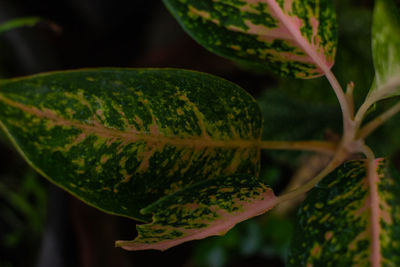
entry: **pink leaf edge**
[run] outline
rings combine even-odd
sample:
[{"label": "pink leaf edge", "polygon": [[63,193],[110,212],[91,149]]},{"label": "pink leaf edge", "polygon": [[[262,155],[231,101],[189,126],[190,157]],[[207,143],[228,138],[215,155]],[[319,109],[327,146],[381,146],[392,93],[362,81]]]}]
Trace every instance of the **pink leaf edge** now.
[{"label": "pink leaf edge", "polygon": [[271,189],[270,189],[261,195],[262,199],[251,202],[242,202],[242,207],[241,211],[235,213],[219,212],[221,216],[218,220],[212,222],[208,227],[199,229],[186,229],[176,228],[186,234],[184,236],[176,239],[162,241],[155,243],[136,243],[135,240],[131,241],[116,241],[115,246],[131,251],[143,250],[147,250],[151,249],[164,251],[170,248],[189,241],[203,239],[210,236],[221,236],[225,234],[237,224],[250,218],[261,215],[268,211],[277,205],[277,198]]}]

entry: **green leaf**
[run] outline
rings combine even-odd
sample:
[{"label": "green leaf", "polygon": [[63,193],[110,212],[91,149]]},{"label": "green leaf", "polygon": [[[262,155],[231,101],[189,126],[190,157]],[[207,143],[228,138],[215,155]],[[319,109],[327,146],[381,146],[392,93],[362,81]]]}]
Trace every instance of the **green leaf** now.
[{"label": "green leaf", "polygon": [[373,18],[372,39],[372,48],[374,64],[376,75],[374,84],[370,93],[374,96],[374,99],[378,100],[389,97],[400,95],[400,19],[399,12],[394,1],[392,0],[376,0]]},{"label": "green leaf", "polygon": [[[338,41],[337,54],[335,58],[335,64],[332,70],[340,84],[344,85],[352,81],[355,83],[354,96],[357,108],[363,102],[371,87],[371,84],[374,78],[374,70],[371,49],[367,42],[371,42],[371,30],[365,25],[372,25],[372,13],[361,1],[336,0],[338,27],[341,31],[338,31]],[[325,104],[337,106],[337,98],[327,79],[323,78],[308,80],[291,79],[285,78],[280,81],[279,85],[279,89],[287,92],[293,97],[299,100],[304,100],[309,103],[310,108],[316,104],[320,105]]]},{"label": "green leaf", "polygon": [[[265,121],[263,132],[263,140],[289,141],[304,140],[324,140],[326,133],[339,133],[342,125],[340,110],[337,105],[333,106],[327,104],[313,103],[312,105],[307,101],[295,97],[282,90],[271,88],[257,98],[259,104]],[[261,152],[266,154],[271,158],[280,162],[285,162],[285,166],[292,165],[296,166],[299,163],[300,155],[304,155],[304,153],[291,151],[280,151],[266,150]]]},{"label": "green leaf", "polygon": [[250,218],[264,213],[273,207],[276,203],[276,198],[271,189],[262,184],[258,179],[248,175],[234,175],[206,180],[181,190],[158,201],[141,211],[145,214],[154,214],[152,223],[138,226],[139,237],[132,241],[117,241],[116,245],[128,250],[136,250],[153,249],[164,250],[190,240],[200,239],[214,235],[223,235],[236,224]]},{"label": "green leaf", "polygon": [[38,17],[26,17],[22,18],[18,18],[7,21],[0,24],[0,35],[6,32],[17,28],[26,27],[32,27],[34,26],[41,21],[42,21],[42,19]]},{"label": "green leaf", "polygon": [[261,137],[262,117],[258,106],[254,99],[239,87],[225,80],[206,74],[189,71],[169,69],[95,69],[79,71],[58,72],[0,82],[0,122],[20,152],[35,169],[56,184],[87,203],[106,212],[145,221],[151,221],[151,216],[141,214],[140,210],[163,197],[174,193],[180,189],[210,178],[238,173],[258,176],[260,151],[257,144]]},{"label": "green leaf", "polygon": [[336,48],[336,26],[335,13],[330,0],[317,1],[313,0],[217,0],[164,0],[165,4],[187,32],[198,42],[210,51],[240,63],[261,69],[268,69],[276,72],[284,76],[289,76],[301,78],[309,78],[321,75],[333,65]]},{"label": "green leaf", "polygon": [[319,183],[309,194],[299,210],[298,217],[298,223],[296,227],[289,258],[289,266],[400,266],[400,199],[399,195],[400,189],[400,177],[396,170],[385,170],[384,161],[380,159],[375,161],[369,169],[366,161],[361,160],[349,162]]}]

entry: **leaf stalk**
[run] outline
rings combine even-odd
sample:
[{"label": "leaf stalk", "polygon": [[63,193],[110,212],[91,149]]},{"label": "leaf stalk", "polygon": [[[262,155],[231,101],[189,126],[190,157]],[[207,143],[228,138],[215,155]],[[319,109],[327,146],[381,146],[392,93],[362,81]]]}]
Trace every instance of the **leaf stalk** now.
[{"label": "leaf stalk", "polygon": [[370,122],[360,129],[357,135],[357,139],[362,139],[362,140],[369,136],[370,134],[384,123],[395,115],[400,112],[400,102],[399,102],[383,113]]},{"label": "leaf stalk", "polygon": [[306,193],[310,190],[319,182],[325,177],[333,171],[345,161],[348,155],[347,151],[344,149],[339,149],[336,153],[335,155],[325,168],[316,176],[308,182],[300,187],[292,191],[282,195],[278,197],[277,202],[280,203],[291,199],[296,198]]},{"label": "leaf stalk", "polygon": [[273,149],[280,150],[299,150],[319,152],[329,154],[334,154],[337,148],[337,144],[332,142],[322,141],[261,141],[258,146],[262,149],[275,150]]},{"label": "leaf stalk", "polygon": [[323,70],[325,74],[326,79],[327,78],[331,85],[335,93],[340,105],[342,113],[343,123],[343,135],[346,136],[350,134],[352,128],[354,128],[353,115],[351,111],[352,110],[351,105],[353,104],[349,104],[348,98],[344,92],[340,84],[337,80],[335,75],[333,73],[329,68],[324,68]]}]

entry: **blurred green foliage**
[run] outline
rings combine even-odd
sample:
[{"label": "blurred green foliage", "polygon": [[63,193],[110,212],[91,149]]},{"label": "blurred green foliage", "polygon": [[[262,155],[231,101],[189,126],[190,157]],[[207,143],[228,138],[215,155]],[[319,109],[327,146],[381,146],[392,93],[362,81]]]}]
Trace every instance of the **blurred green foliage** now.
[{"label": "blurred green foliage", "polygon": [[267,261],[274,258],[279,258],[284,259],[287,254],[293,229],[293,220],[289,218],[278,217],[270,214],[264,216],[243,222],[229,232],[223,237],[212,237],[204,240],[198,241],[194,253],[194,259],[198,267],[218,267],[234,265],[238,260],[254,257],[259,257],[263,258]]},{"label": "blurred green foliage", "polygon": [[[37,256],[44,229],[47,207],[47,192],[43,178],[24,163],[17,154],[10,149],[12,146],[8,138],[2,130],[0,133],[0,267],[32,266]],[[8,58],[9,47],[5,39],[0,38],[0,78],[8,77],[10,73],[5,63]]]},{"label": "blurred green foliage", "polygon": [[[28,264],[36,257],[44,227],[47,205],[47,193],[44,187],[42,178],[32,170],[25,168],[25,172],[21,175],[8,173],[0,174],[0,266],[18,266],[22,262]],[[24,259],[20,258],[19,251],[24,251]]]},{"label": "blurred green foliage", "polygon": [[[303,99],[294,97],[285,91],[273,88],[269,88],[258,99],[264,118],[263,140],[291,141],[302,140],[324,140],[326,135],[330,133],[339,134],[341,130],[341,115],[339,106],[333,104],[315,103],[311,104]],[[307,154],[306,152],[280,151],[262,151],[266,156],[275,161],[286,164],[293,167],[297,166],[301,155]]]}]

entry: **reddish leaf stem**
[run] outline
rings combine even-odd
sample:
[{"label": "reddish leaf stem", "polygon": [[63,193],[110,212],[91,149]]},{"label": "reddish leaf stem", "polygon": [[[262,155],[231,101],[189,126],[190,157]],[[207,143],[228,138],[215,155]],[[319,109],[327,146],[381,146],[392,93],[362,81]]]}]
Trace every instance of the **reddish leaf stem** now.
[{"label": "reddish leaf stem", "polygon": [[333,171],[344,162],[347,157],[347,153],[346,150],[342,149],[338,149],[338,150],[333,158],[325,168],[316,176],[308,182],[302,186],[288,193],[282,195],[278,197],[277,202],[280,203],[297,197],[302,195],[310,190],[319,182],[325,177]]},{"label": "reddish leaf stem", "polygon": [[259,145],[261,149],[265,149],[288,150],[297,150],[312,151],[324,153],[329,154],[334,154],[337,148],[337,144],[333,143],[334,142],[320,141],[260,141]]},{"label": "reddish leaf stem", "polygon": [[336,95],[340,105],[342,111],[343,125],[343,131],[345,136],[350,132],[353,127],[354,124],[352,118],[353,116],[351,112],[351,108],[348,101],[346,96],[340,84],[333,73],[329,68],[326,67],[321,69],[324,71],[326,77],[330,83]]},{"label": "reddish leaf stem", "polygon": [[357,135],[357,138],[362,140],[369,136],[371,133],[379,127],[386,121],[395,115],[399,112],[400,112],[400,102],[393,106],[388,110],[380,115],[360,129]]}]

